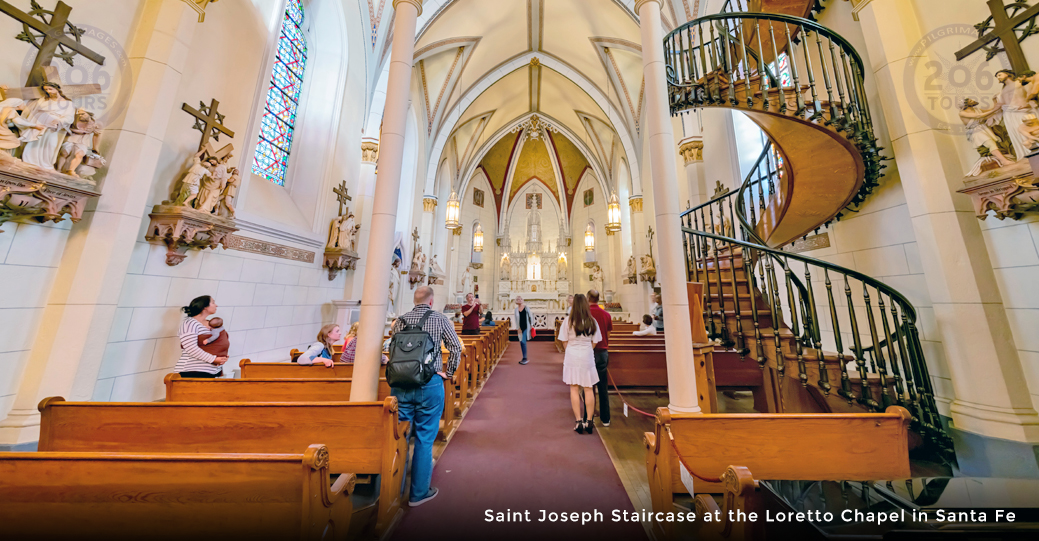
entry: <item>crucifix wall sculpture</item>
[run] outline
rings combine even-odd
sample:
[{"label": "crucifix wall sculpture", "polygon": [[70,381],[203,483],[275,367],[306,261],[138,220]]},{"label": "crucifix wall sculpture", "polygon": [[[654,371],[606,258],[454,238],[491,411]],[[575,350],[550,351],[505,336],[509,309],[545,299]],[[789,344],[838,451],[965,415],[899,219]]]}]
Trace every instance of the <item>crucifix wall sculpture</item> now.
[{"label": "crucifix wall sculpture", "polygon": [[26,83],[26,87],[37,87],[48,80],[42,68],[51,66],[54,58],[59,58],[70,65],[74,65],[74,57],[80,55],[100,65],[104,65],[105,58],[82,44],[81,39],[84,31],[70,22],[71,7],[60,0],[52,11],[45,10],[36,0],[31,0],[32,11],[24,12],[7,2],[0,0],[0,12],[22,23],[23,31],[16,38],[31,44],[39,50]]},{"label": "crucifix wall sculpture", "polygon": [[956,59],[959,61],[981,50],[986,50],[986,60],[992,59],[1000,52],[1005,52],[1013,70],[1019,74],[1030,69],[1021,44],[1029,36],[1039,33],[1035,20],[1039,13],[1039,5],[1029,6],[1028,1],[1012,1],[1007,4],[1002,0],[988,0],[987,4],[992,15],[985,21],[974,26],[979,30],[979,38],[968,46],[956,53]]}]

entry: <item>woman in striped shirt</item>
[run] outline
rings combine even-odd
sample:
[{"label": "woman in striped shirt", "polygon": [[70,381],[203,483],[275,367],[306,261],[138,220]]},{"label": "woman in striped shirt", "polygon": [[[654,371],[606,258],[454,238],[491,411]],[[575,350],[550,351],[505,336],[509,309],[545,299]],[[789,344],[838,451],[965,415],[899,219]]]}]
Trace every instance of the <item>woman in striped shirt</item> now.
[{"label": "woman in striped shirt", "polygon": [[215,313],[218,307],[212,297],[205,295],[193,299],[189,305],[182,308],[186,316],[181,326],[179,335],[182,352],[174,370],[185,378],[217,378],[222,372],[222,365],[229,359],[225,356],[217,356],[203,351],[198,345],[200,335],[209,335],[209,328],[207,324],[207,318]]}]

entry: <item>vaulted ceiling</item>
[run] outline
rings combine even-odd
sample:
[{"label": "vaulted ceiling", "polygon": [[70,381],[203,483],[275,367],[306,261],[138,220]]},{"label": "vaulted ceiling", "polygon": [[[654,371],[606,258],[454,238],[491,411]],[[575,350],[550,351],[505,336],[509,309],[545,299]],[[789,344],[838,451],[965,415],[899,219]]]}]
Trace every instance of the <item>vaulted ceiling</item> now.
[{"label": "vaulted ceiling", "polygon": [[[542,161],[529,157],[540,152],[553,157],[552,178],[540,178],[567,209],[584,170],[589,168],[604,186],[614,190],[613,179],[622,157],[636,165],[641,159],[641,130],[645,88],[642,75],[640,31],[632,0],[426,0],[418,22],[412,97],[427,141],[427,193],[435,193],[437,183],[450,182],[452,187],[462,188],[480,166],[494,185],[498,205],[528,180],[523,163]],[[665,0],[661,22],[667,30],[694,17],[706,0]],[[535,116],[554,129],[543,139],[530,140],[517,126]],[[435,178],[446,160],[451,178]],[[632,171],[633,192],[640,192],[638,171]],[[371,0],[375,13],[384,0]]]}]

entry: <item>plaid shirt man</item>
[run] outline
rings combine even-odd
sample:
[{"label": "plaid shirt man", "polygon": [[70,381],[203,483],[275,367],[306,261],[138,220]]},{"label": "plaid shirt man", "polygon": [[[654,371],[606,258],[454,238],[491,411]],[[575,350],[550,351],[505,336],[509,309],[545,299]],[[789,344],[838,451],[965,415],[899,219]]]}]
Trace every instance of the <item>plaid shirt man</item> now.
[{"label": "plaid shirt man", "polygon": [[[452,378],[460,362],[462,345],[455,331],[454,326],[448,318],[442,314],[434,312],[429,316],[422,329],[429,334],[435,344],[443,344],[449,352],[448,365],[446,371],[442,365],[442,355],[435,356],[434,363],[435,372],[445,372],[448,378]],[[401,318],[410,325],[417,325],[426,312],[432,310],[428,304],[418,304],[409,312],[404,314],[395,320],[391,330],[395,333],[404,329]]]}]

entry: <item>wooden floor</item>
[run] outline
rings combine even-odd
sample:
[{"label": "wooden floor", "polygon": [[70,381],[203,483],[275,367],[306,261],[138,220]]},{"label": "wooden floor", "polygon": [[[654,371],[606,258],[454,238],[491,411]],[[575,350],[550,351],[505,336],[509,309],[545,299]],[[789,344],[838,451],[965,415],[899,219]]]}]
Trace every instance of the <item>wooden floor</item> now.
[{"label": "wooden floor", "polygon": [[[646,449],[643,440],[643,433],[653,431],[655,419],[637,412],[630,408],[626,418],[623,413],[623,402],[616,392],[611,392],[611,426],[603,428],[597,423],[597,432],[602,440],[629,496],[636,510],[652,511],[652,505],[648,489],[648,481],[645,458]],[[630,406],[651,414],[659,407],[666,407],[669,401],[666,391],[662,390],[658,392],[634,391],[622,391],[623,398]],[[723,394],[718,392],[719,411],[723,413],[756,413],[753,409],[753,399],[750,393]]]}]

